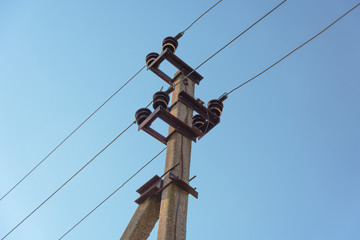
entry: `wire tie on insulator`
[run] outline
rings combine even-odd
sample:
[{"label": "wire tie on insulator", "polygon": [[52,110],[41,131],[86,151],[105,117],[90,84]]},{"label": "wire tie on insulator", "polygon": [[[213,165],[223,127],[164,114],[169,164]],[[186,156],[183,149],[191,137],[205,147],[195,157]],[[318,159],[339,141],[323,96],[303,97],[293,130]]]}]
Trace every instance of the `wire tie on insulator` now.
[{"label": "wire tie on insulator", "polygon": [[172,85],[164,92],[167,94],[169,94],[174,91],[174,85]]},{"label": "wire tie on insulator", "polygon": [[174,38],[177,40],[181,38],[184,34],[184,30],[183,32],[178,33]]},{"label": "wire tie on insulator", "polygon": [[226,91],[225,93],[221,95],[218,99],[218,100],[222,102],[226,100],[228,98],[228,94]]}]

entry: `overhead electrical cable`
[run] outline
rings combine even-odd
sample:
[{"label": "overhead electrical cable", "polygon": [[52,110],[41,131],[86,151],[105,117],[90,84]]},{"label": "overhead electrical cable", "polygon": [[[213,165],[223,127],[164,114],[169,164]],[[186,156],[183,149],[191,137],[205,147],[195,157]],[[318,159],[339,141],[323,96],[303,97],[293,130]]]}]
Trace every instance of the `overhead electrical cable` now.
[{"label": "overhead electrical cable", "polygon": [[[137,122],[132,122],[126,129],[117,136],[104,148],[89,161],[64,183],[53,193],[46,199],[20,222],[9,232],[0,240],[4,239],[10,234],[25,221],[43,205],[51,198],[63,187],[69,182],[79,173],[87,166],[114,142],[125,132],[133,125]],[[146,67],[146,65],[143,67],[131,78],[122,86],[111,96],[82,123],[66,138],[51,152],[47,156],[20,181],[3,197],[2,196],[1,200],[9,193],[18,185],[39,166],[43,162],[59,147],[74,133],[101,108],[113,97],[134,78]],[[208,12],[217,5],[217,4],[222,1],[219,1],[192,23],[188,28],[183,31],[183,33],[191,27],[193,26],[196,21],[197,21]]]},{"label": "overhead electrical cable", "polygon": [[101,202],[93,209],[87,214],[78,222],[72,227],[64,234],[59,238],[59,240],[63,239],[65,236],[75,228],[84,220],[91,214],[99,207],[104,203],[110,198],[127,183],[133,178],[148,165],[159,156],[162,152],[166,150],[167,147],[166,147],[163,149],[149,161],[144,165],[129,178],[121,185],[114,191]]},{"label": "overhead electrical cable", "polygon": [[[117,90],[102,104],[92,113],[79,125],[67,136],[52,150],[36,165],[22,178],[0,198],[0,202],[2,200],[11,192],[22,182],[36,169],[49,157],[65,142],[79,129],[94,115],[108,102],[117,94],[130,82],[146,67],[146,65],[141,68],[126,82]],[[186,31],[190,29],[196,22],[210,11],[221,2],[223,1],[221,0],[220,0],[212,6],[206,11],[202,14],[185,29],[185,30],[178,34],[178,38],[182,37]]]},{"label": "overhead electrical cable", "polygon": [[23,181],[37,168],[49,157],[67,140],[79,129],[95,114],[109,101],[118,93],[131,81],[147,66],[144,66],[139,70],[125,83],[118,89],[102,104],[92,113],[79,125],[65,138],[47,155],[34,167],[19,181],[4,195],[1,197],[0,201],[2,200],[11,192]]},{"label": "overhead electrical cable", "polygon": [[278,8],[288,0],[285,0],[283,1],[271,10],[262,17],[255,22],[242,32],[221,48],[204,61],[194,69],[188,74],[181,79],[178,83],[174,84],[170,88],[174,89],[175,86],[179,84],[183,81],[198,69],[215,56],[222,51],[236,40],[248,31],[265,18]]},{"label": "overhead electrical cable", "polygon": [[181,35],[181,36],[189,29],[201,18],[210,11],[221,2],[223,1],[221,0],[219,1],[212,6],[201,15],[194,21],[184,30],[180,33]]},{"label": "overhead electrical cable", "polygon": [[[163,152],[166,148],[166,146],[162,151],[158,153],[155,157],[148,162],[133,175],[127,180],[118,188],[106,198],[77,223],[64,234],[59,240],[63,239],[67,234],[75,228],[92,213],[106,201],[111,197],[121,188],[137,174]],[[271,68],[296,51],[305,45],[324,32],[341,19],[360,5],[360,3],[359,3],[347,12],[337,19],[324,29],[314,36],[307,41],[305,42],[275,63],[250,80],[250,81],[254,79],[262,74]],[[249,81],[246,82],[233,89],[228,93],[226,94],[228,95],[239,88],[240,87],[249,82]]]},{"label": "overhead electrical cable", "polygon": [[[282,2],[274,8],[261,18],[254,23],[249,27],[237,36],[223,47],[207,59],[202,63],[195,69],[181,80],[182,82],[187,77],[194,71],[200,67],[224,49],[238,38],[245,33],[271,13],[288,0],[285,0]],[[59,240],[66,236],[66,235],[76,227],[101,205],[119,190],[124,184],[123,184],[98,205],[77,223],[64,234]],[[167,148],[165,148],[151,160],[145,165],[137,172],[133,175],[134,176],[146,166],[159,155]],[[149,107],[151,103],[151,102],[146,106]],[[222,1],[217,2],[213,7],[217,4]],[[131,180],[132,177],[131,178],[127,181]]]},{"label": "overhead electrical cable", "polygon": [[279,63],[298,50],[310,42],[323,33],[327,30],[344,17],[360,5],[360,3],[359,3],[356,5],[348,11],[338,18],[325,28],[318,33],[302,44],[287,54],[271,65],[258,74],[246,81],[238,86],[234,88],[228,92],[224,93],[222,96],[226,95],[227,96],[246,84],[255,79],[275,66]]},{"label": "overhead electrical cable", "polygon": [[34,213],[41,207],[59,191],[68,183],[78,174],[84,169],[94,160],[103,152],[113,143],[124,133],[137,122],[133,122],[119,134],[109,143],[100,151],[90,160],[84,165],[74,174],[67,180],[57,189],[47,198],[31,212],[22,220],[5,235],[1,240],[5,239],[9,234],[10,234],[25,221]]}]

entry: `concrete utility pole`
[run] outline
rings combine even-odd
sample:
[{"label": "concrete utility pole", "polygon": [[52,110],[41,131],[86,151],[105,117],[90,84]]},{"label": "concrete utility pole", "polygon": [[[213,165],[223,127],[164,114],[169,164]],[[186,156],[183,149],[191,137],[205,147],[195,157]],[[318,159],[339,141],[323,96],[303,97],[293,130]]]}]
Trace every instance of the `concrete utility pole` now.
[{"label": "concrete utility pole", "polygon": [[[186,240],[186,227],[188,200],[188,193],[174,184],[170,184],[169,174],[171,173],[187,183],[189,183],[189,177],[191,150],[191,140],[185,137],[178,132],[174,132],[173,128],[169,126],[169,138],[167,142],[167,149],[165,167],[165,173],[172,168],[171,172],[164,175],[163,185],[166,186],[161,193],[150,198],[140,204],[124,232],[120,240],[143,240],[147,239],[158,219],[159,219],[158,235],[157,240]],[[194,96],[194,82],[186,80],[180,81],[185,77],[179,70],[174,77],[175,88],[172,94],[172,105],[171,114],[188,125],[192,127],[192,120],[193,110],[181,102],[177,102],[179,93],[183,90],[192,97]]]},{"label": "concrete utility pole", "polygon": [[148,199],[138,207],[129,223],[122,236],[120,240],[138,240],[147,239],[154,227],[159,217],[160,203],[160,196],[153,196],[152,198]]},{"label": "concrete utility pole", "polygon": [[[186,235],[187,208],[188,206],[188,193],[183,190],[174,184],[171,184],[163,190],[161,198],[158,233],[157,240],[186,240]],[[191,140],[190,140],[177,132],[174,132],[168,141],[165,166],[165,171],[178,163],[181,163],[171,172],[181,179],[188,183],[189,181],[190,162],[191,152]],[[180,71],[175,74],[175,88],[172,94],[172,105],[177,101],[178,95],[181,91],[184,91],[193,97],[194,95],[194,82],[186,80],[181,81],[184,76]],[[192,120],[193,110],[189,108],[179,101],[171,110],[171,114],[186,123],[187,125],[192,126]],[[168,175],[165,175],[164,184],[165,185],[169,182]],[[175,130],[171,127],[169,127],[169,135]]]}]

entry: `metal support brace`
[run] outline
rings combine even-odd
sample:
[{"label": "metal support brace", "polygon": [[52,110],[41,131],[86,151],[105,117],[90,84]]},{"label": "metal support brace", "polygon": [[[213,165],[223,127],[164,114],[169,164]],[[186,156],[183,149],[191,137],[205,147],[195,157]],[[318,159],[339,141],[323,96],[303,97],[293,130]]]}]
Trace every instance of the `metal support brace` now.
[{"label": "metal support brace", "polygon": [[[174,184],[196,198],[198,198],[198,192],[188,184],[184,181],[169,171],[171,171],[172,170],[180,164],[176,164],[175,166],[170,169],[166,172],[160,177],[156,175],[148,181],[136,191],[140,194],[139,198],[135,200],[136,203],[140,205],[146,201],[147,200],[155,196],[160,195],[161,192],[171,184]],[[163,185],[163,182],[162,177],[167,174],[168,172],[170,181],[165,185]]]},{"label": "metal support brace", "polygon": [[203,78],[203,77],[178,57],[168,49],[166,49],[148,66],[148,70],[149,69],[158,76],[166,82],[171,85],[174,83],[174,79],[173,79],[159,69],[160,64],[165,60],[166,60],[170,63],[180,71],[182,72],[182,74],[192,81],[198,85]]}]

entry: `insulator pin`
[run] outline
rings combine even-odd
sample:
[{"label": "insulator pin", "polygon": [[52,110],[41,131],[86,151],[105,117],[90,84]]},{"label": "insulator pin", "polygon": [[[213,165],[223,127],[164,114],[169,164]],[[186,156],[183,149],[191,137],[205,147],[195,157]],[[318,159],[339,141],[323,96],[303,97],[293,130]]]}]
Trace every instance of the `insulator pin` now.
[{"label": "insulator pin", "polygon": [[157,92],[153,95],[153,108],[155,109],[160,106],[164,108],[165,109],[167,109],[170,99],[169,95],[165,92],[161,91]]},{"label": "insulator pin", "polygon": [[204,118],[200,115],[194,115],[192,119],[192,126],[197,128],[203,132],[206,130],[206,119]]},{"label": "insulator pin", "polygon": [[151,110],[150,110],[146,108],[142,108],[137,111],[136,110],[135,116],[136,122],[138,125],[142,125],[140,124],[151,114]]},{"label": "insulator pin", "polygon": [[223,104],[220,100],[216,99],[209,101],[208,105],[208,109],[219,117],[221,116],[223,108]]},{"label": "insulator pin", "polygon": [[153,53],[149,53],[146,57],[145,59],[146,61],[146,65],[148,68],[151,64],[159,55],[158,53],[152,52]]},{"label": "insulator pin", "polygon": [[172,37],[167,37],[163,40],[162,45],[162,51],[166,51],[164,50],[168,49],[173,53],[175,52],[178,46],[178,40],[177,42],[176,38]]}]

